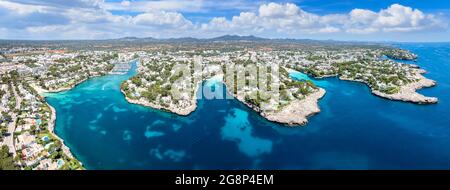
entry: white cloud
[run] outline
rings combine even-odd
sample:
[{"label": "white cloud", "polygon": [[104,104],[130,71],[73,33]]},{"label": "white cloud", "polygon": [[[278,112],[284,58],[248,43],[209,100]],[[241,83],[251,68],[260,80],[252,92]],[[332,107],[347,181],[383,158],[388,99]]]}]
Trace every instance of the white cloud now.
[{"label": "white cloud", "polygon": [[28,35],[32,35],[35,38],[44,38],[42,39],[48,38],[48,34],[58,35],[58,38],[67,39],[99,39],[115,37],[114,31],[106,30],[99,28],[93,30],[87,26],[83,25],[79,26],[73,25],[49,25],[47,26],[27,27],[26,30]]},{"label": "white cloud", "polygon": [[129,7],[131,4],[131,2],[129,1],[122,1],[120,4],[125,7]]},{"label": "white cloud", "polygon": [[[239,31],[247,33],[254,31],[256,31],[260,33],[270,31],[278,33],[297,33],[308,32],[329,31],[334,27],[321,23],[320,16],[310,13],[304,11],[294,4],[289,3],[285,4],[270,3],[268,4],[264,4],[259,7],[258,14],[251,12],[242,12],[239,16],[235,16],[230,20],[225,20],[221,19],[221,24],[217,24],[217,20],[213,19],[208,25],[204,25],[201,29],[208,30],[217,30],[221,31],[221,25],[227,26],[228,32]],[[325,21],[328,17],[323,17]],[[332,30],[337,31],[337,28]]]},{"label": "white cloud", "polygon": [[132,1],[124,0],[120,2],[104,2],[100,5],[103,9],[111,11],[116,11],[118,10],[123,11],[144,12],[160,10],[161,11],[175,11],[179,12],[200,13],[206,13],[208,12],[213,13],[219,11],[235,10],[242,11],[257,10],[258,6],[262,3],[257,1],[239,0],[228,0],[224,1],[210,0],[160,0],[152,1],[136,0]]},{"label": "white cloud", "polygon": [[[287,3],[288,4],[268,3],[260,6],[257,15],[253,13],[242,13],[238,16],[236,16],[229,20],[220,19],[220,25],[215,17],[208,25],[203,25],[202,29],[222,31],[248,31],[252,29],[258,29],[254,31],[273,33],[286,34],[336,33],[341,32],[363,34],[369,34],[379,32],[408,32],[435,29],[446,29],[447,26],[444,20],[432,14],[426,14],[419,10],[397,4],[393,4],[386,9],[383,9],[378,12],[362,9],[354,9],[347,14],[337,14],[319,15],[307,12],[303,10],[295,4]],[[251,19],[245,18],[251,15]]]},{"label": "white cloud", "polygon": [[73,24],[78,23],[78,24],[83,23],[109,23],[126,22],[129,18],[131,16],[120,16],[114,15],[109,12],[100,10],[84,9],[69,9],[64,12],[60,14],[63,15],[67,17],[71,20]]},{"label": "white cloud", "polygon": [[327,27],[323,28],[321,28],[317,31],[320,33],[334,33],[342,31],[338,28],[330,26]]},{"label": "white cloud", "polygon": [[185,11],[189,12],[194,11],[200,11],[203,6],[203,0],[198,0],[184,1],[174,0],[152,1],[128,1],[126,0],[121,2],[114,2],[102,3],[101,6],[103,8],[110,11],[114,10],[129,11],[141,12],[158,11]]},{"label": "white cloud", "polygon": [[21,15],[28,14],[36,12],[47,12],[46,9],[48,9],[44,6],[40,6],[23,4],[13,2],[5,1],[0,1],[0,10],[3,9],[10,11],[10,13],[21,14]]},{"label": "white cloud", "polygon": [[184,16],[179,13],[174,12],[156,11],[154,12],[149,12],[137,15],[136,17],[132,18],[132,23],[137,25],[152,26],[160,26],[174,28],[185,29],[194,25],[191,22],[184,18]]},{"label": "white cloud", "polygon": [[439,18],[432,14],[426,14],[419,10],[397,4],[393,4],[386,9],[381,10],[377,13],[369,10],[355,9],[350,12],[350,24],[347,30],[348,32],[363,33],[372,33],[381,31],[384,32],[408,32],[425,30],[432,29],[442,29],[447,27],[445,21]]},{"label": "white cloud", "polygon": [[262,17],[282,18],[297,16],[301,11],[298,6],[294,5],[295,4],[288,3],[284,5],[275,3],[270,3],[268,4],[264,4],[260,6],[259,11],[259,15]]},{"label": "white cloud", "polygon": [[360,9],[354,9],[349,13],[351,24],[357,24],[366,25],[372,23],[377,17],[377,13],[374,12],[370,10]]},{"label": "white cloud", "polygon": [[378,17],[375,22],[374,24],[378,25],[382,27],[398,27],[396,26],[414,27],[418,26],[421,22],[425,20],[425,15],[420,11],[416,9],[414,11],[412,8],[403,6],[398,4],[392,4],[388,9],[382,10],[378,13]]},{"label": "white cloud", "polygon": [[27,6],[31,7],[32,6],[36,7],[39,6],[43,7],[64,8],[96,8],[96,9],[100,8],[101,4],[105,3],[104,0],[2,0],[0,1],[18,4],[23,6]]}]

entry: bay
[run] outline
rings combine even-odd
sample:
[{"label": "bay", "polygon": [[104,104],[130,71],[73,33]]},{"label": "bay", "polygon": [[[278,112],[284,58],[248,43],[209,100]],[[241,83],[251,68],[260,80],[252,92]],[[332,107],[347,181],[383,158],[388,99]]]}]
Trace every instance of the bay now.
[{"label": "bay", "polygon": [[74,154],[89,169],[450,169],[450,74],[450,43],[428,43],[422,44],[412,43],[396,45],[420,55],[416,64],[429,72],[425,76],[437,81],[437,86],[419,91],[426,95],[439,97],[439,103],[435,105],[418,105],[410,103],[391,101],[374,96],[366,85],[332,78],[312,80],[318,85],[326,89],[327,93],[319,103],[322,112],[309,118],[309,123],[303,127],[287,127],[266,120],[236,100],[199,99],[197,110],[187,117],[180,116],[141,106],[127,103],[120,91],[120,83],[135,74],[134,67],[127,75],[110,75],[91,79],[66,92],[50,94],[45,98],[57,111],[56,133],[63,138]]}]

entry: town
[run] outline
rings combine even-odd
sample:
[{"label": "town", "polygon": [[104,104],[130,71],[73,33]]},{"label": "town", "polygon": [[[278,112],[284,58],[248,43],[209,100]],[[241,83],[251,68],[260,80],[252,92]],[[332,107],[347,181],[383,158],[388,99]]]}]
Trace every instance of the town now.
[{"label": "town", "polygon": [[67,169],[74,170],[83,169],[82,165],[72,154],[69,149],[59,137],[55,135],[54,130],[56,116],[56,112],[50,105],[46,103],[43,93],[64,91],[72,88],[78,84],[90,78],[107,74],[113,69],[114,65],[120,61],[117,54],[111,52],[97,51],[92,52],[58,53],[50,53],[48,52],[41,54],[14,56],[9,63],[2,63],[1,68],[0,100],[0,109],[1,113],[0,122],[1,131],[0,142],[2,146],[2,155],[9,154],[15,159],[7,159],[3,164],[2,168],[8,169],[41,170],[46,170]]}]

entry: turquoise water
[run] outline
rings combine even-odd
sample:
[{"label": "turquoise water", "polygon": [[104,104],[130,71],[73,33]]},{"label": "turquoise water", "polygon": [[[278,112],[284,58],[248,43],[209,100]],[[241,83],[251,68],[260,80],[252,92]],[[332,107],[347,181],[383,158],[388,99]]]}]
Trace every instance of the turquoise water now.
[{"label": "turquoise water", "polygon": [[107,76],[91,79],[69,91],[50,95],[46,98],[57,111],[56,133],[63,138],[73,152],[85,165],[87,169],[450,169],[450,76],[448,72],[450,68],[450,44],[400,44],[399,46],[410,50],[420,56],[417,64],[429,71],[426,76],[437,81],[438,85],[433,88],[422,90],[423,94],[440,97],[437,105],[421,105],[385,100],[372,95],[367,86],[355,82],[343,81],[333,78],[314,80],[317,85],[326,89],[327,93],[320,103],[321,113],[310,118],[310,123],[304,127],[291,128],[269,122],[235,100],[211,100],[203,99],[199,100],[197,110],[187,117],[183,117],[127,103],[119,90],[119,83],[134,74]]},{"label": "turquoise water", "polygon": [[314,84],[320,87],[325,88],[329,87],[334,84],[332,84],[326,80],[320,79],[315,79],[305,74],[300,72],[295,71],[290,73],[289,72],[289,76],[294,79],[297,80],[308,80],[313,81]]}]

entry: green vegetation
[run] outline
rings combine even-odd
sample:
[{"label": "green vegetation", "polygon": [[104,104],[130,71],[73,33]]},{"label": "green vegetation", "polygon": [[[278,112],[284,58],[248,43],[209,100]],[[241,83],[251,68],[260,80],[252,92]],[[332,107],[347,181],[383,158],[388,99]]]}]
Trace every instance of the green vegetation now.
[{"label": "green vegetation", "polygon": [[268,99],[269,101],[268,95],[261,94],[259,91],[256,91],[256,95],[254,91],[253,94],[249,95],[245,95],[244,101],[259,108],[260,106],[261,108],[261,103],[265,102],[267,103]]},{"label": "green vegetation", "polygon": [[[355,60],[328,64],[329,63],[319,63],[306,66],[297,65],[291,66],[295,69],[314,77],[320,78],[326,76],[338,76],[345,79],[360,81],[365,83],[373,89],[384,93],[391,94],[399,92],[400,86],[413,82],[411,74],[411,69],[408,65],[404,65],[387,60],[377,60],[374,54],[366,52],[368,56],[359,57]],[[409,57],[415,57],[410,53],[404,50],[390,49],[382,52],[383,53],[389,52],[392,53],[404,54]],[[305,93],[305,89],[301,89],[293,95]],[[283,70],[282,73],[286,73]]]},{"label": "green vegetation", "polygon": [[113,69],[114,65],[109,62],[114,59],[118,57],[117,53],[107,53],[94,55],[82,53],[73,58],[61,58],[53,61],[55,62],[45,70],[44,69],[44,73],[34,74],[32,76],[42,88],[47,90],[64,88],[73,86],[93,76],[105,75]]},{"label": "green vegetation", "polygon": [[77,65],[71,66],[65,71],[69,72],[76,72],[82,69],[82,66],[78,64]]},{"label": "green vegetation", "polygon": [[[174,73],[171,72],[175,64],[178,63],[169,59],[165,60],[157,61],[150,61],[143,63],[141,63],[148,72],[141,72],[122,83],[121,88],[128,98],[137,99],[142,97],[148,101],[154,103],[163,104],[161,98],[166,97],[173,99],[171,91],[172,84],[183,76],[183,72],[181,71]],[[140,95],[136,91],[137,87],[141,89]],[[184,62],[178,62],[179,64],[187,64]],[[193,67],[193,63],[188,66]],[[135,97],[136,94],[139,97]]]},{"label": "green vegetation", "polygon": [[418,57],[417,56],[406,50],[398,49],[385,49],[383,52],[384,55],[389,58],[399,60],[414,60]]},{"label": "green vegetation", "polygon": [[20,169],[15,165],[13,156],[9,153],[9,148],[5,145],[3,145],[0,150],[0,170],[15,170]]},{"label": "green vegetation", "polygon": [[183,72],[179,72],[179,73],[174,75],[170,77],[170,80],[169,78],[170,83],[173,83],[177,80],[183,76]]},{"label": "green vegetation", "polygon": [[28,67],[33,68],[38,67],[38,65],[36,65],[37,60],[33,59],[28,59],[24,61],[20,61],[18,62],[24,64]]}]

